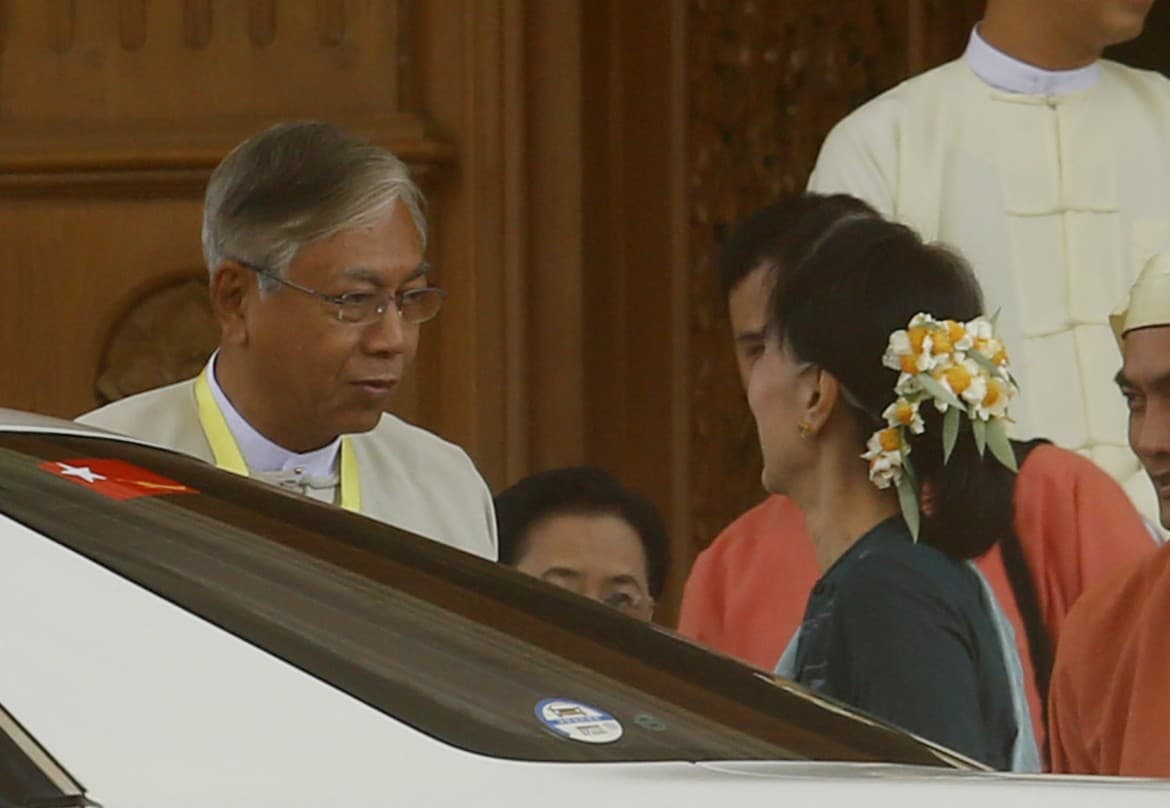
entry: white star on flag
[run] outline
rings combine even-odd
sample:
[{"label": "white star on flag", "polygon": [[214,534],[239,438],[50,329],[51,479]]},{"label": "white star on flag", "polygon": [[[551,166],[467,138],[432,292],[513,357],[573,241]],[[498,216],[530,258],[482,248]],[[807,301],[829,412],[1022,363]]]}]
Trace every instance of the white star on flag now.
[{"label": "white star on flag", "polygon": [[81,479],[90,484],[100,481],[108,479],[107,477],[94,471],[89,466],[77,467],[65,463],[59,462],[57,464],[61,469],[62,476],[76,477]]}]

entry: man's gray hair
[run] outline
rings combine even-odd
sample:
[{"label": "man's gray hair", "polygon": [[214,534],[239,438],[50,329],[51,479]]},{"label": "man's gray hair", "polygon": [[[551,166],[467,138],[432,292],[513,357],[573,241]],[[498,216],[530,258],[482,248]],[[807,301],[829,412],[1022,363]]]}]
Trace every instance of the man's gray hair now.
[{"label": "man's gray hair", "polygon": [[202,234],[203,255],[210,274],[214,275],[224,260],[237,260],[283,275],[301,247],[344,230],[372,225],[400,200],[411,215],[425,246],[426,230],[422,195],[404,163],[392,154],[329,122],[302,121],[280,124],[249,138],[230,152],[212,174],[205,195]]}]

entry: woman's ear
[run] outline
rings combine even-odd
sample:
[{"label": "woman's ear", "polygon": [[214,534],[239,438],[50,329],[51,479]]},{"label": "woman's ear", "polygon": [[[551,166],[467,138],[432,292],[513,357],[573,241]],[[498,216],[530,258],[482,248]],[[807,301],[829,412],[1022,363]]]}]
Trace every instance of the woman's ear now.
[{"label": "woman's ear", "polygon": [[840,384],[832,374],[820,367],[813,367],[807,378],[804,400],[804,416],[802,421],[813,434],[819,432],[830,419],[840,395]]}]

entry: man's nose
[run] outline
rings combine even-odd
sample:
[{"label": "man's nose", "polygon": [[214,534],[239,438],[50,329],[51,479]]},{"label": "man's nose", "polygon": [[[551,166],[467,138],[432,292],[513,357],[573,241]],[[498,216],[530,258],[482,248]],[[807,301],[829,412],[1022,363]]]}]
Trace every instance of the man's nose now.
[{"label": "man's nose", "polygon": [[1140,457],[1149,457],[1164,454],[1170,454],[1170,402],[1151,402],[1137,424],[1132,436],[1133,451]]},{"label": "man's nose", "polygon": [[385,312],[367,326],[363,335],[365,348],[372,353],[384,353],[397,354],[405,351],[408,343],[407,332],[408,326],[403,320],[395,302],[391,301]]}]

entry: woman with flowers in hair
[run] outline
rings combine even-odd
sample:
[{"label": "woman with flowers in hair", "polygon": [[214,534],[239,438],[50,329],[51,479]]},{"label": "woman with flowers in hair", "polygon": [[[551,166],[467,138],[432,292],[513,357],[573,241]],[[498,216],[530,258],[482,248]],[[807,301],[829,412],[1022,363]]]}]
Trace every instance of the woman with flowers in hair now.
[{"label": "woman with flowers in hair", "polygon": [[765,351],[752,370],[748,393],[763,452],[765,488],[792,497],[803,511],[823,574],[809,598],[804,621],[776,669],[807,686],[1000,769],[1039,769],[1014,639],[986,583],[968,560],[983,554],[1011,528],[1015,460],[1004,425],[1007,405],[1016,391],[1006,348],[996,339],[992,322],[983,316],[982,293],[965,261],[942,247],[924,244],[909,228],[870,216],[840,220],[783,269],[774,269]]}]

